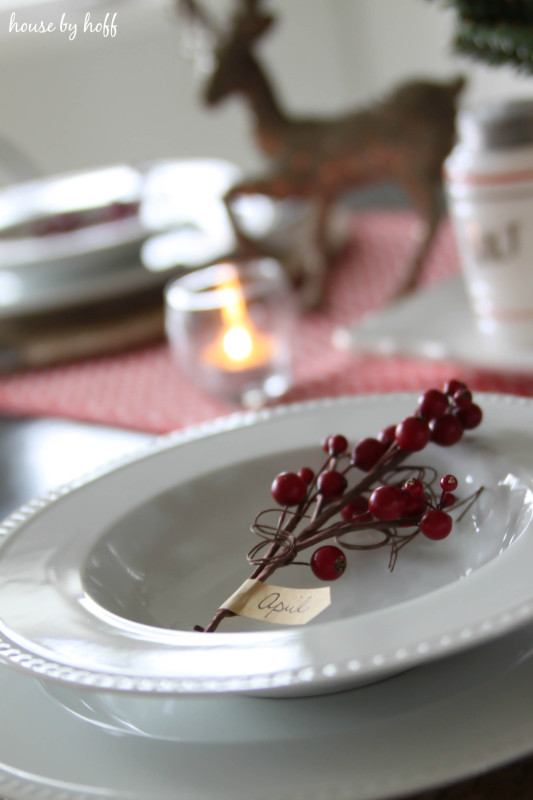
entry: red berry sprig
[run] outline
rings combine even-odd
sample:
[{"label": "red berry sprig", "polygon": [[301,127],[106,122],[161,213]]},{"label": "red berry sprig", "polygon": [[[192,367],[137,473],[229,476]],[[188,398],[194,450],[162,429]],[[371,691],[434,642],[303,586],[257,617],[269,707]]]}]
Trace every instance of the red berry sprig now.
[{"label": "red berry sprig", "polygon": [[[249,551],[247,559],[254,567],[251,579],[265,580],[278,568],[292,564],[307,564],[317,578],[328,581],[340,579],[347,567],[346,549],[375,549],[386,545],[390,548],[389,569],[393,569],[400,550],[418,535],[437,541],[449,536],[453,528],[453,519],[448,510],[463,507],[465,514],[482,490],[461,501],[457,502],[458,479],[450,474],[443,475],[436,490],[437,472],[429,467],[410,467],[402,463],[413,453],[423,450],[429,443],[448,448],[460,441],[465,431],[476,428],[482,421],[482,410],[474,401],[471,392],[463,382],[451,379],[441,390],[429,389],[420,396],[414,413],[394,425],[387,426],[374,437],[363,438],[351,449],[347,438],[339,433],[327,436],[321,444],[327,458],[318,470],[305,466],[297,472],[282,472],[274,478],[270,491],[278,509],[267,509],[258,514],[250,530],[260,539]],[[350,533],[377,530],[381,535],[378,542],[357,544],[346,538]],[[213,632],[225,616],[234,616],[228,609],[219,609],[204,631]],[[309,562],[295,561],[304,549],[313,549]],[[349,478],[353,475],[357,476],[351,487]],[[331,539],[335,544],[323,544]]]}]

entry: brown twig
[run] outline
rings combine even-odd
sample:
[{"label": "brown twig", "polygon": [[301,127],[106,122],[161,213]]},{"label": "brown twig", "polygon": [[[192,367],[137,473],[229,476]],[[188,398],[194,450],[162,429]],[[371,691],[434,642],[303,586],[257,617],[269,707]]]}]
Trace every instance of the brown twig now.
[{"label": "brown twig", "polygon": [[[383,430],[379,439],[360,440],[349,457],[347,439],[341,435],[327,437],[323,444],[328,456],[316,474],[306,467],[298,473],[279,473],[272,485],[272,495],[279,508],[265,509],[257,515],[250,529],[259,539],[246,555],[253,568],[250,579],[264,582],[279,568],[302,562],[295,560],[302,551],[330,539],[350,550],[373,550],[383,547],[390,547],[389,569],[393,571],[400,551],[420,533],[434,540],[445,538],[452,530],[452,519],[445,509],[453,505],[454,509],[464,508],[458,519],[463,519],[480,495],[482,488],[457,503],[453,492],[458,485],[454,475],[441,476],[439,497],[433,486],[439,474],[433,467],[403,463],[411,454],[423,449],[430,440],[443,447],[458,443],[464,431],[477,427],[483,416],[481,408],[473,402],[471,393],[463,382],[451,379],[442,390],[431,389],[421,395],[416,412],[396,425]],[[317,577],[330,579],[341,575],[347,561],[341,549],[332,557],[341,559],[341,566],[336,562],[333,574],[317,562],[332,555],[319,547],[313,554],[310,566]],[[228,609],[219,608],[204,631],[213,633],[224,618],[236,615]],[[376,531],[381,535],[379,541],[351,542],[346,540],[347,534]],[[354,469],[362,472],[352,487],[348,488],[347,474]],[[277,514],[276,524],[269,523],[268,514]],[[342,519],[333,520],[341,512]],[[392,439],[391,445],[382,444]]]},{"label": "brown twig", "polygon": [[[324,525],[348,503],[377,483],[383,478],[396,470],[409,454],[393,443],[371,470],[350,490],[340,498],[327,504],[320,512],[324,502],[322,495],[311,494],[292,512],[284,511],[280,519],[284,520],[289,516],[285,526],[267,526],[273,532],[269,534],[265,526],[257,524],[262,515],[269,512],[269,509],[260,513],[252,527],[253,531],[263,539],[248,552],[248,562],[257,565],[250,578],[265,581],[280,567],[293,563],[296,556],[302,550],[326,539],[354,531],[374,529],[383,530],[383,523],[339,524],[324,529]],[[233,612],[220,607],[204,631],[214,633],[224,618],[234,616]],[[319,512],[314,514],[308,523],[296,537],[293,533],[301,521],[305,519],[310,506],[314,501]],[[391,536],[388,536],[383,542],[365,546],[360,549],[373,549],[389,544]],[[267,545],[271,535],[271,545],[263,557],[257,559],[257,554]],[[334,466],[336,459],[331,457],[325,463],[329,466]],[[406,518],[405,522],[412,521]]]}]

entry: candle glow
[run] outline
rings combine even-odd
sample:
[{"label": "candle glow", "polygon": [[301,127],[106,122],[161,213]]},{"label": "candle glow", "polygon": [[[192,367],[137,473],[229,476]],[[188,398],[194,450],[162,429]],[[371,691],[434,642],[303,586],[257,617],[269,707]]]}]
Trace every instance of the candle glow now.
[{"label": "candle glow", "polygon": [[249,333],[244,327],[234,326],[224,335],[223,346],[226,353],[229,357],[237,361],[243,360],[249,356],[253,348],[253,343]]},{"label": "candle glow", "polygon": [[271,340],[257,329],[250,317],[240,282],[235,278],[224,283],[217,289],[217,293],[220,297],[220,306],[222,329],[219,335],[213,343],[204,350],[205,362],[228,371],[239,371],[261,367],[269,362],[273,354],[273,348]]}]

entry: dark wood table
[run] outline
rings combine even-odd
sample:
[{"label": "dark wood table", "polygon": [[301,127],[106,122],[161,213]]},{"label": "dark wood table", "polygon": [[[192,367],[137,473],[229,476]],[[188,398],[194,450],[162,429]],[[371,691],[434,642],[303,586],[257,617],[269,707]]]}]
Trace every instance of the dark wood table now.
[{"label": "dark wood table", "polygon": [[132,451],[151,439],[151,435],[122,429],[57,419],[28,419],[0,416],[0,518],[3,518],[25,502],[75,478],[121,455]]},{"label": "dark wood table", "polygon": [[[43,493],[123,454],[133,451],[152,438],[148,434],[63,420],[47,419],[31,419],[0,417],[0,517],[2,518],[28,500]],[[530,800],[533,796],[533,757],[457,784],[416,795],[419,800]]]}]

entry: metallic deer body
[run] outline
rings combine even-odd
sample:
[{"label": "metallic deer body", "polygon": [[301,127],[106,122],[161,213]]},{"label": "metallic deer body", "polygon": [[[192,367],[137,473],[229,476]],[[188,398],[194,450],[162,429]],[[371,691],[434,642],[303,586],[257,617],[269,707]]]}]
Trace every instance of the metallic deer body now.
[{"label": "metallic deer body", "polygon": [[294,118],[283,109],[262,66],[253,53],[253,45],[273,24],[274,18],[260,10],[261,0],[242,0],[228,30],[223,33],[196,0],[181,0],[190,15],[204,26],[214,39],[215,65],[205,87],[204,100],[209,107],[236,93],[243,96],[253,110],[255,142],[271,162],[268,172],[244,180],[231,188],[225,199],[237,233],[244,240],[231,206],[235,199],[246,194],[263,194],[275,199],[304,198],[313,202],[316,210],[312,241],[299,267],[301,274],[292,276],[301,286],[302,304],[308,308],[317,307],[323,298],[328,260],[328,222],[333,205],[350,189],[389,180],[399,183],[411,199],[423,222],[422,231],[395,297],[416,288],[422,267],[438,226],[442,210],[442,163],[453,145],[457,98],[464,84],[462,76],[448,83],[415,81],[402,85],[381,101],[334,118]]}]

